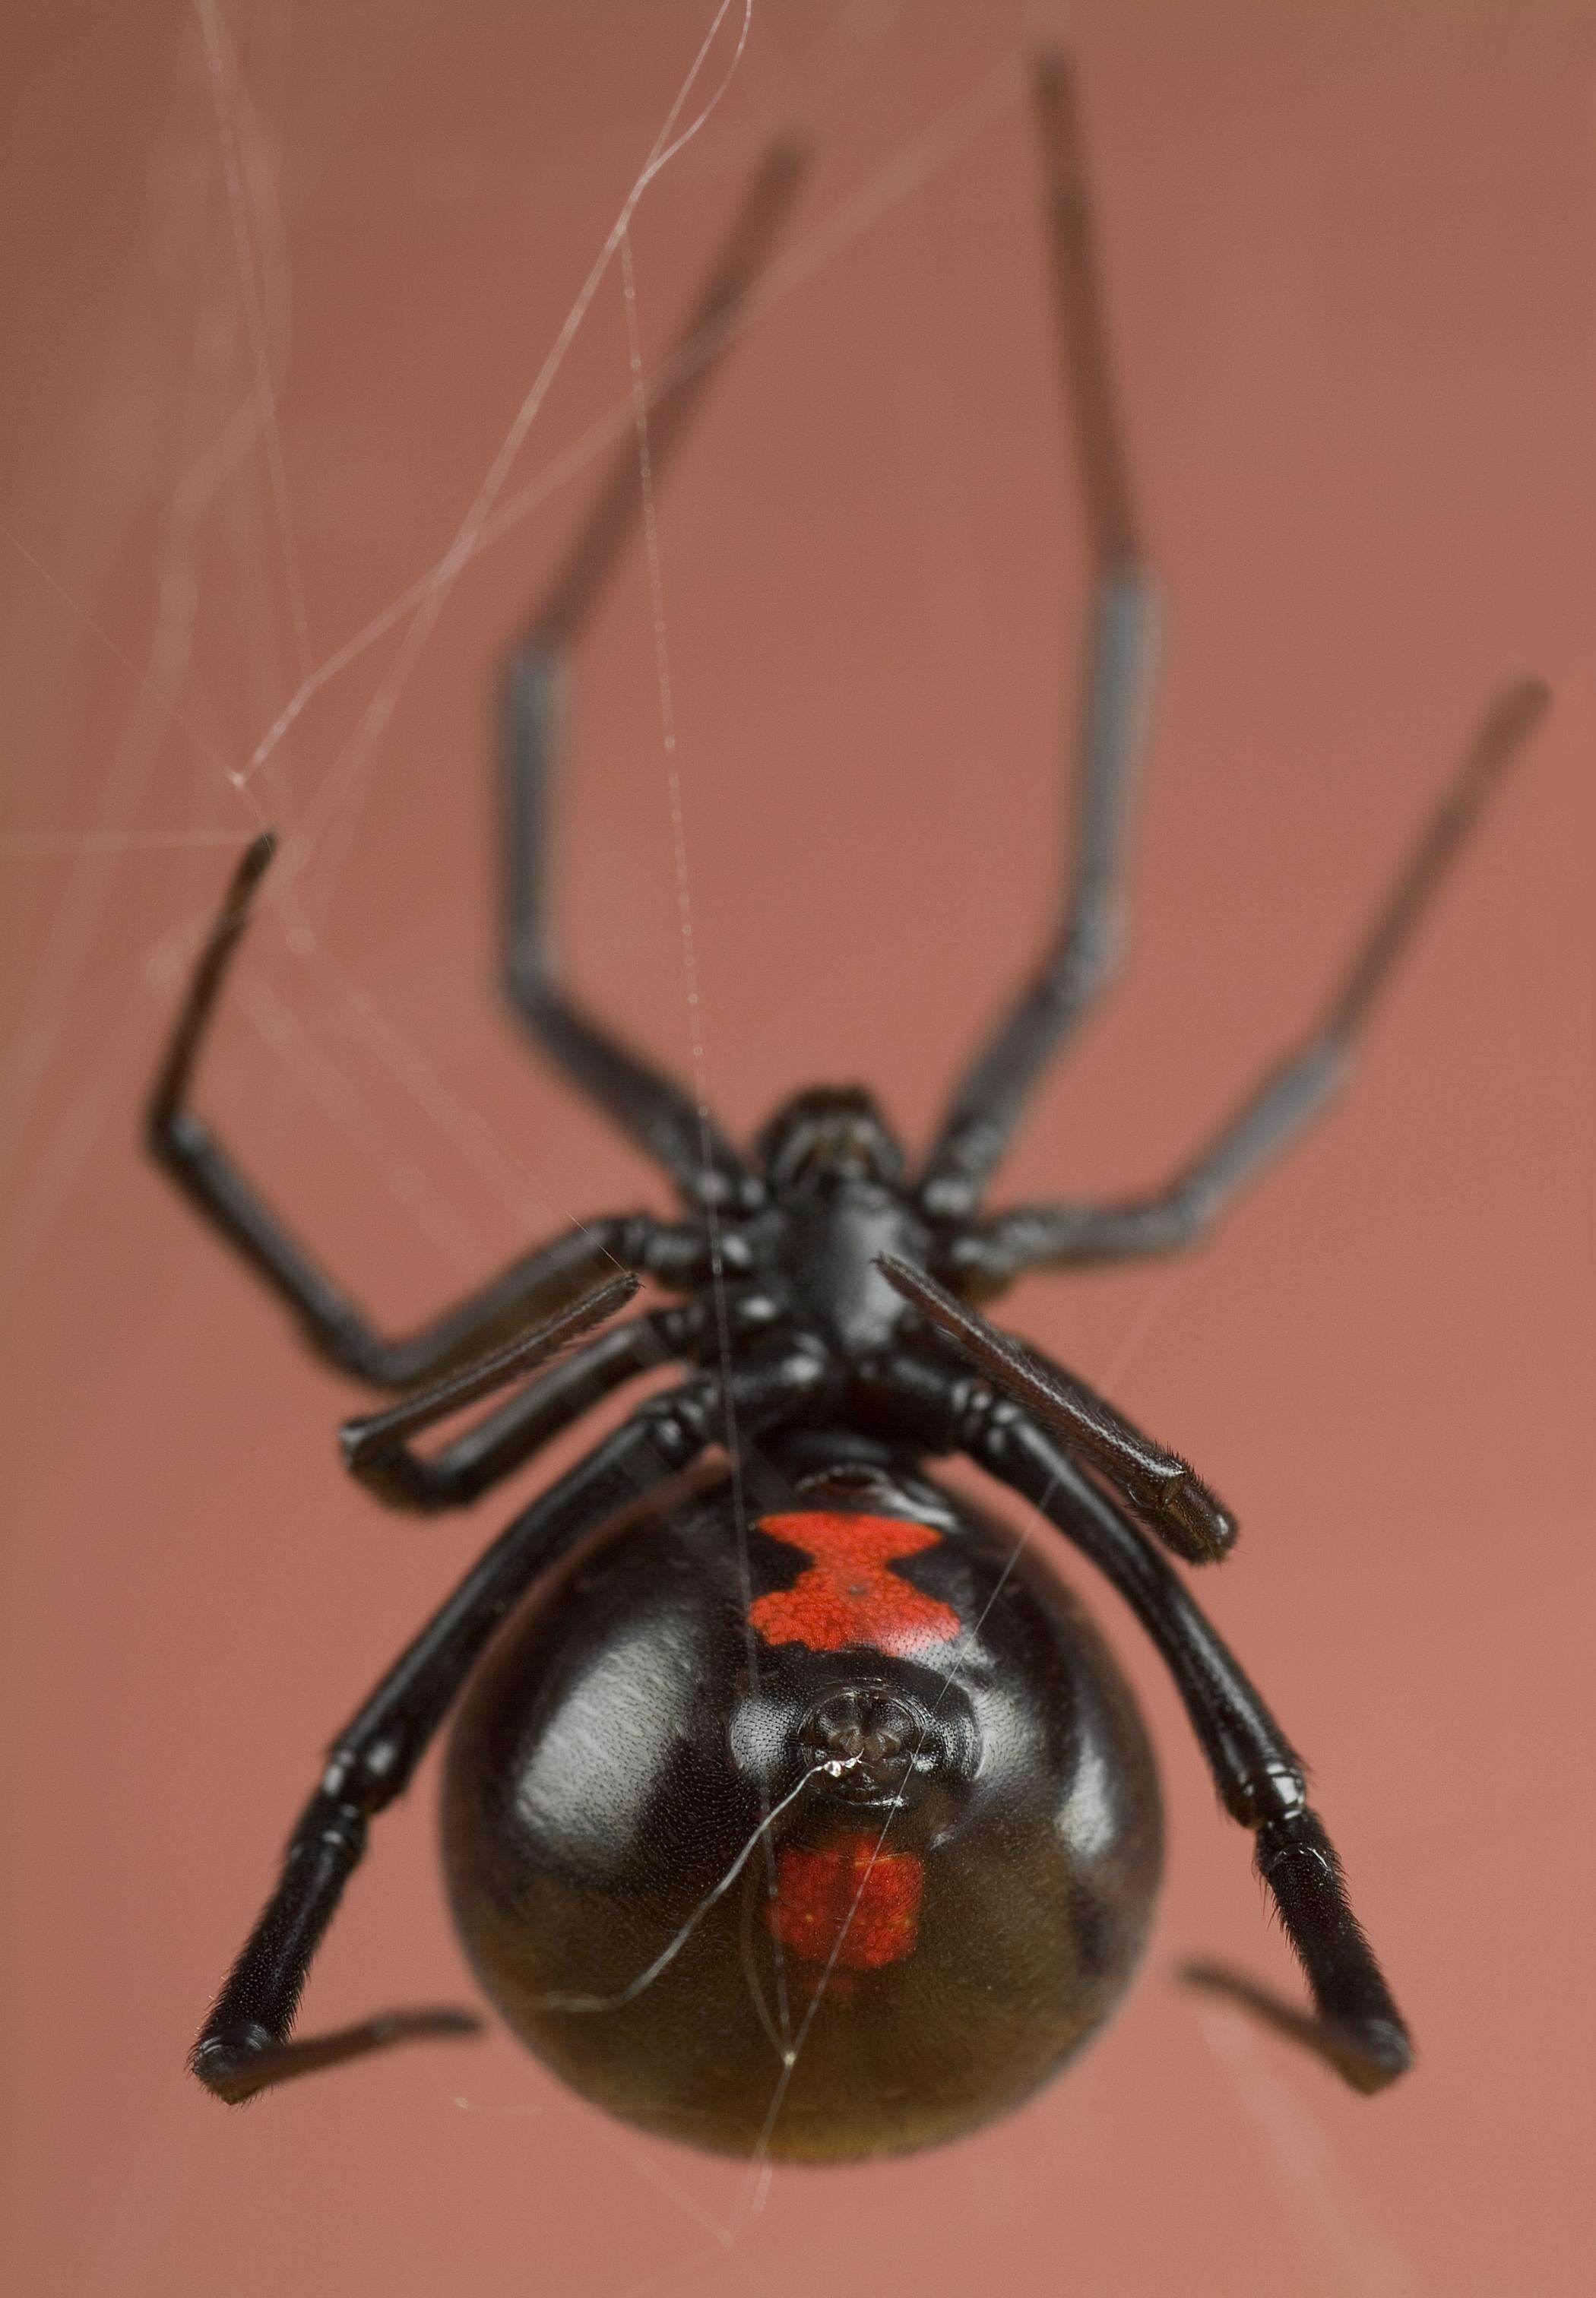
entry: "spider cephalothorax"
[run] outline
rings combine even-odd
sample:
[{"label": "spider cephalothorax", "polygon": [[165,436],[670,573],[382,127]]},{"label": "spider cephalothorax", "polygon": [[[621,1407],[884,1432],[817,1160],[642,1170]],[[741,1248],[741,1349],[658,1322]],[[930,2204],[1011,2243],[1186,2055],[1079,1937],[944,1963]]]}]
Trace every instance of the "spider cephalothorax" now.
[{"label": "spider cephalothorax", "polygon": [[[1186,1462],[972,1307],[1023,1272],[1129,1258],[1187,1244],[1328,1099],[1374,1000],[1453,852],[1543,701],[1529,681],[1499,697],[1318,1023],[1163,1186],[1136,1198],[983,1211],[982,1198],[1030,1093],[1109,975],[1155,616],[1114,426],[1067,75],[1055,59],[1038,70],[1047,198],[1096,584],[1080,735],[1078,827],[1057,933],[1038,970],[976,1054],[915,1170],[863,1088],[815,1088],[786,1102],[745,1154],[690,1095],[564,995],[549,937],[542,831],[565,649],[611,569],[634,471],[619,469],[511,668],[506,716],[506,990],[534,1041],[675,1186],[681,1216],[602,1215],[566,1230],[409,1339],[388,1339],[315,1267],[186,1104],[197,1052],[272,842],[246,854],[195,972],[150,1106],[150,1145],[166,1170],[341,1368],[404,1399],[343,1428],[347,1464],[385,1503],[430,1510],[469,1502],[625,1383],[674,1363],[687,1376],[643,1401],[509,1522],[341,1732],[289,1845],[281,1880],[205,2023],[193,2065],[227,2099],[416,2033],[458,2032],[459,2017],[388,2018],[308,2042],[289,2034],[307,1969],[376,1814],[398,1796],[456,1702],[444,1797],[446,1862],[459,1924],[484,1985],[511,2025],[576,2087],[633,2119],[711,2146],[819,2158],[886,2152],[958,2133],[1026,2095],[1103,2022],[1128,1981],[1145,1932],[1160,1858],[1159,1798],[1143,1726],[1102,1641],[1038,1555],[923,1475],[926,1455],[963,1454],[1044,1515],[1122,1596],[1172,1673],[1226,1811],[1245,1828],[1309,1980],[1315,2016],[1274,2012],[1367,2089],[1409,2064],[1407,2033],[1355,1920],[1290,1742],[1176,1568],[1226,1555],[1236,1524]],[[657,478],[797,178],[790,153],[767,168],[649,417]],[[418,1432],[504,1389],[498,1404],[431,1457],[413,1449]],[[608,1324],[647,1278],[675,1300]]]},{"label": "spider cephalothorax", "polygon": [[845,1180],[868,1181],[895,1191],[904,1182],[905,1152],[868,1088],[851,1086],[812,1087],[793,1095],[779,1106],[755,1139],[754,1155],[773,1196],[785,1197]]},{"label": "spider cephalothorax", "polygon": [[770,1195],[767,1211],[732,1235],[733,1257],[740,1245],[750,1272],[763,1279],[773,1299],[829,1349],[853,1357],[883,1345],[904,1319],[904,1304],[875,1265],[883,1253],[923,1262],[930,1237],[904,1186],[904,1153],[871,1095],[861,1087],[823,1087],[802,1092],[781,1106],[757,1138],[754,1151]]}]

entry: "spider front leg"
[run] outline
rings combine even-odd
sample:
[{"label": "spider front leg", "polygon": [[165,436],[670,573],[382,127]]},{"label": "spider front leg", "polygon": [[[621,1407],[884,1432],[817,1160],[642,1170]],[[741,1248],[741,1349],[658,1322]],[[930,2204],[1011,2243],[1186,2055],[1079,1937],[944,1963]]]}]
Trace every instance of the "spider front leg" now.
[{"label": "spider front leg", "polygon": [[645,1404],[508,1526],[386,1674],[334,1743],[319,1782],[289,1839],[279,1881],[211,2012],[191,2058],[192,2070],[213,2094],[233,2104],[297,2075],[360,2055],[415,2035],[462,2031],[462,2014],[429,2013],[372,2020],[327,2037],[290,2041],[290,2030],[310,1963],[367,1843],[369,1823],[401,1793],[495,1628],[535,1579],[586,1533],[652,1487],[685,1468],[724,1434],[724,1414],[729,1405],[744,1428],[756,1433],[794,1411],[823,1376],[812,1359],[794,1354],[728,1379],[703,1375]]},{"label": "spider front leg", "polygon": [[[665,1171],[690,1206],[745,1206],[758,1200],[758,1183],[742,1156],[699,1098],[574,1000],[560,978],[546,880],[549,796],[573,649],[612,577],[619,554],[642,525],[637,452],[628,441],[579,528],[507,680],[503,717],[504,987],[511,1006],[547,1058]],[[770,248],[801,173],[801,158],[791,147],[777,146],[757,172],[702,295],[664,370],[649,410],[649,464],[657,488],[697,411]]]},{"label": "spider front leg", "polygon": [[1005,1393],[1030,1409],[1088,1459],[1127,1499],[1165,1545],[1191,1564],[1213,1562],[1229,1552],[1238,1534],[1235,1518],[1185,1459],[1145,1436],[1097,1393],[1032,1347],[990,1324],[920,1269],[889,1254],[875,1262],[890,1285]]},{"label": "spider front leg", "polygon": [[521,1257],[506,1272],[413,1335],[398,1341],[380,1335],[360,1308],[337,1288],[282,1225],[212,1133],[186,1105],[194,1068],[225,979],[248,922],[254,896],[276,849],[268,833],[255,839],[242,856],[197,963],[150,1101],[145,1126],[151,1153],[201,1214],[290,1308],[313,1348],[340,1368],[376,1386],[401,1390],[475,1361],[500,1338],[583,1295],[619,1269],[631,1269],[668,1285],[688,1285],[707,1272],[709,1247],[696,1225],[667,1223],[643,1213],[601,1217]]},{"label": "spider front leg", "polygon": [[1129,832],[1156,665],[1160,609],[1157,584],[1141,541],[1113,377],[1073,76],[1067,58],[1049,54],[1038,60],[1034,83],[1066,401],[1093,560],[1094,595],[1074,753],[1077,764],[1075,827],[1057,927],[1038,971],[1002,1014],[961,1078],[926,1157],[918,1188],[922,1205],[938,1218],[964,1218],[977,1204],[1046,1068],[1106,988],[1119,965]]}]

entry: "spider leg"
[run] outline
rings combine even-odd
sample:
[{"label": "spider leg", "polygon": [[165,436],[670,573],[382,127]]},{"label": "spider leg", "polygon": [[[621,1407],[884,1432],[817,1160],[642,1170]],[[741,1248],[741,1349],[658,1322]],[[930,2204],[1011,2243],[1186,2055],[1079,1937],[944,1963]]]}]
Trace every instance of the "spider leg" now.
[{"label": "spider leg", "polygon": [[1243,1973],[1210,1960],[1193,1959],[1181,1965],[1178,1975],[1188,1985],[1221,1998],[1248,2013],[1259,2024],[1267,2026],[1324,2061],[1359,2089],[1368,2090],[1382,2086],[1369,2081],[1360,2054],[1349,2050],[1342,2034]]},{"label": "spider leg", "polygon": [[[1050,1435],[1018,1406],[944,1374],[940,1382],[941,1431],[930,1442],[960,1450],[1032,1503],[1106,1575],[1147,1630],[1173,1676],[1228,1812],[1255,1833],[1255,1865],[1275,1899],[1315,2005],[1315,2044],[1356,2087],[1371,2091],[1395,2079],[1411,2064],[1411,2043],[1372,1951],[1346,1900],[1339,1860],[1319,1820],[1307,1804],[1302,1765],[1273,1715],[1215,1630],[1151,1542]],[[923,1426],[934,1417],[927,1366],[910,1360],[898,1372],[906,1415]]]},{"label": "spider leg", "polygon": [[1211,1562],[1228,1553],[1238,1529],[1234,1517],[1184,1459],[1149,1439],[1096,1392],[1032,1347],[990,1324],[922,1271],[888,1254],[875,1262],[888,1280],[963,1357],[974,1362],[1004,1393],[1025,1407],[1107,1478],[1164,1544],[1189,1563]]},{"label": "spider leg", "polygon": [[1368,930],[1317,1026],[1295,1050],[1267,1073],[1187,1164],[1157,1193],[1119,1203],[1023,1206],[998,1214],[952,1244],[948,1263],[974,1290],[997,1289],[1027,1270],[1145,1255],[1186,1246],[1206,1231],[1242,1187],[1261,1172],[1327,1104],[1348,1074],[1354,1046],[1400,957],[1497,784],[1545,707],[1548,690],[1536,680],[1521,680],[1503,688],[1488,707],[1461,762],[1373,915]]},{"label": "spider leg", "polygon": [[378,2019],[325,2037],[289,2040],[294,2013],[314,1955],[366,1844],[369,1822],[401,1793],[482,1651],[506,1613],[533,1583],[581,1537],[649,1489],[686,1467],[723,1433],[722,1413],[729,1401],[750,1432],[771,1425],[794,1409],[821,1376],[813,1360],[794,1354],[724,1381],[705,1375],[647,1402],[508,1525],[392,1667],[333,1744],[319,1782],[290,1836],[278,1883],[218,1996],[191,2056],[192,2070],[213,2094],[235,2103],[297,2074],[360,2055],[414,2034],[461,2030],[458,2013]]},{"label": "spider leg", "polygon": [[1121,891],[1130,808],[1155,663],[1158,595],[1139,542],[1113,389],[1072,77],[1064,58],[1048,55],[1038,63],[1036,92],[1044,158],[1063,365],[1096,575],[1081,715],[1074,747],[1079,762],[1076,830],[1060,925],[1038,973],[1004,1015],[963,1076],[926,1160],[919,1193],[928,1211],[957,1219],[973,1210],[1045,1068],[1117,969]]},{"label": "spider leg", "polygon": [[[664,1169],[689,1203],[740,1202],[754,1186],[748,1168],[708,1113],[686,1089],[583,1011],[560,988],[545,879],[547,783],[563,708],[566,657],[637,525],[641,498],[636,450],[626,446],[588,515],[509,674],[504,717],[505,988],[511,1004],[546,1055]],[[669,363],[649,412],[649,460],[656,483],[679,443],[762,263],[800,169],[798,154],[784,146],[773,152],[753,184],[722,257]]]},{"label": "spider leg", "polygon": [[572,1301],[621,1269],[635,1269],[669,1284],[692,1282],[707,1266],[707,1240],[692,1226],[662,1222],[646,1214],[602,1217],[524,1255],[500,1277],[413,1335],[392,1340],[376,1333],[361,1310],[332,1283],[277,1219],[211,1130],[186,1105],[194,1072],[227,970],[247,923],[252,899],[275,849],[270,835],[257,838],[242,856],[193,976],[149,1102],[145,1127],[151,1153],[194,1205],[293,1310],[310,1344],[335,1365],[379,1387],[402,1388],[479,1358],[494,1341]]},{"label": "spider leg", "polygon": [[[339,1432],[345,1467],[387,1506],[429,1514],[467,1505],[513,1471],[616,1388],[680,1356],[702,1327],[703,1315],[697,1302],[663,1310],[613,1327],[570,1353],[430,1459],[415,1452],[410,1437],[556,1354],[596,1319],[594,1295],[578,1324],[574,1311],[542,1328],[526,1342],[385,1411],[346,1420]],[[618,1294],[623,1279],[606,1290]]]}]

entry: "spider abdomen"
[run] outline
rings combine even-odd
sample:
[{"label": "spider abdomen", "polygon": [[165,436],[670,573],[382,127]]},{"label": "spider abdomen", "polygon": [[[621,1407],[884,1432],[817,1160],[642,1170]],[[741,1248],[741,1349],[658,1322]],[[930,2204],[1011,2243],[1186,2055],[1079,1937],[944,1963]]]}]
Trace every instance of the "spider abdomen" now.
[{"label": "spider abdomen", "polygon": [[511,2027],[562,2079],[607,2109],[667,2136],[720,2151],[823,2161],[893,2153],[953,2137],[1015,2104],[1055,2071],[1108,2017],[1129,1980],[1147,1928],[1161,1861],[1160,1807],[1151,1752],[1131,1699],[1096,1632],[1060,1585],[1001,1533],[924,1484],[872,1492],[869,1509],[814,1505],[806,1483],[775,1506],[756,1506],[743,1537],[724,1483],[623,1532],[512,1624],[472,1685],[451,1741],[443,1798],[446,1864],[456,1917],[484,1986]]}]

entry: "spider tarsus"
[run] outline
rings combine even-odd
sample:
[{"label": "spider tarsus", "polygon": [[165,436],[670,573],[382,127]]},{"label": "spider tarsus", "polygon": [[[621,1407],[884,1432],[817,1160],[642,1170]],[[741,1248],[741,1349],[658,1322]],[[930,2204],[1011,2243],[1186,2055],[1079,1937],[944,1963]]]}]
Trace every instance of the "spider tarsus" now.
[{"label": "spider tarsus", "polygon": [[1532,728],[1551,707],[1551,690],[1548,682],[1537,674],[1526,674],[1506,681],[1490,704],[1484,728],[1505,748],[1514,747]]},{"label": "spider tarsus", "polygon": [[386,2013],[327,2035],[282,2041],[259,2022],[245,2022],[202,2038],[190,2054],[188,2067],[206,2089],[226,2105],[240,2105],[287,2080],[409,2041],[456,2039],[481,2033],[484,2022],[474,2013],[452,2005]]},{"label": "spider tarsus", "polygon": [[781,188],[799,178],[810,164],[814,145],[798,133],[790,132],[776,138],[766,153],[762,172],[763,187]]},{"label": "spider tarsus", "polygon": [[1455,836],[1471,829],[1474,817],[1513,765],[1527,739],[1551,706],[1551,691],[1548,682],[1535,674],[1524,674],[1506,680],[1488,698],[1449,792],[1441,799],[1440,818],[1452,817]]},{"label": "spider tarsus", "polygon": [[1317,2018],[1277,1996],[1261,1984],[1225,1966],[1202,1960],[1183,1963],[1178,1973],[1182,1981],[1246,2012],[1253,2019],[1307,2049],[1338,2073],[1351,2087],[1367,2096],[1385,2088],[1411,2069],[1416,2057],[1410,2038],[1399,2021],[1373,2015],[1354,2028],[1342,2021]]},{"label": "spider tarsus", "polygon": [[1195,1566],[1222,1561],[1234,1549],[1239,1534],[1238,1522],[1207,1485],[1194,1476],[1187,1476],[1160,1499],[1161,1518],[1183,1558]]},{"label": "spider tarsus", "polygon": [[242,922],[260,880],[276,856],[278,840],[275,831],[266,830],[258,834],[245,848],[236,866],[227,897],[226,910],[229,919],[236,918]]},{"label": "spider tarsus", "polygon": [[628,1269],[620,1269],[577,1297],[568,1307],[544,1321],[542,1330],[548,1346],[561,1347],[608,1318],[634,1297],[641,1288],[641,1279],[636,1272]]},{"label": "spider tarsus", "polygon": [[[890,1285],[931,1325],[953,1341],[1005,1393],[1042,1418],[1055,1434],[1109,1475],[1171,1550],[1194,1566],[1219,1562],[1235,1548],[1239,1528],[1236,1520],[1209,1486],[1174,1455],[1150,1446],[1111,1409],[1084,1392],[1072,1398],[1065,1376],[1012,1336],[988,1325],[971,1307],[926,1273],[890,1252],[876,1255],[875,1265]],[[1149,1474],[1149,1454],[1163,1466]],[[1104,1436],[1112,1440],[1105,1456]]]},{"label": "spider tarsus", "polygon": [[1038,105],[1044,109],[1044,125],[1051,128],[1055,110],[1063,102],[1071,77],[1070,57],[1066,49],[1057,45],[1049,44],[1036,49],[1031,59],[1031,76],[1034,95]]},{"label": "spider tarsus", "polygon": [[243,2104],[274,2079],[269,2063],[280,2047],[264,2027],[251,2025],[218,2035],[203,2037],[189,2054],[188,2068],[209,2092],[227,2104]]}]

